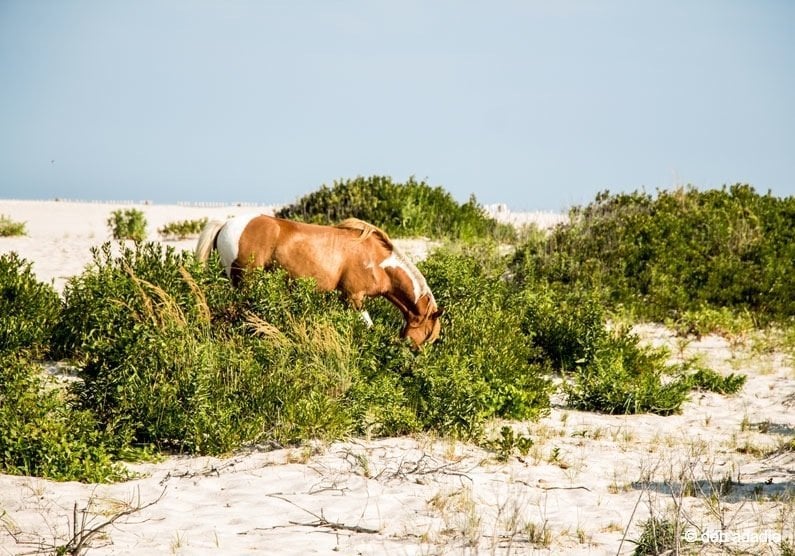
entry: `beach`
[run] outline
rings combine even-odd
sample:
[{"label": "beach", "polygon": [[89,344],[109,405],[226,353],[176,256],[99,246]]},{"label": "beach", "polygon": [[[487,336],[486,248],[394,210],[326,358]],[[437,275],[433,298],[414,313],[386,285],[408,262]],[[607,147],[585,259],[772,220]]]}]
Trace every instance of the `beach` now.
[{"label": "beach", "polygon": [[[763,348],[759,338],[680,338],[659,324],[640,324],[633,329],[648,344],[668,347],[675,362],[698,356],[705,365],[721,373],[747,374],[746,386],[735,396],[694,391],[680,415],[607,415],[571,410],[556,396],[550,414],[533,423],[493,422],[494,435],[505,425],[534,440],[527,454],[500,461],[494,453],[476,445],[428,435],[394,438],[352,438],[330,443],[313,442],[301,447],[254,446],[225,457],[168,456],[157,462],[128,464],[134,479],[114,484],[61,483],[38,478],[0,475],[0,555],[48,551],[96,528],[87,543],[92,554],[631,554],[648,518],[677,515],[682,549],[706,554],[722,553],[725,546],[755,554],[778,554],[786,540],[795,538],[795,452],[779,449],[795,435],[795,370],[791,356]],[[0,254],[14,251],[32,263],[36,277],[62,293],[68,279],[80,273],[91,260],[91,249],[112,239],[106,220],[114,210],[134,208],[146,214],[147,238],[179,249],[193,249],[196,239],[164,240],[156,230],[169,222],[204,218],[219,219],[250,212],[272,214],[278,206],[214,205],[0,200],[0,214],[25,223],[27,235],[0,239]],[[532,221],[545,228],[566,218],[545,213],[513,213],[505,205],[491,211],[499,220],[519,225]],[[426,256],[429,242],[417,237],[401,243],[414,259]]]}]

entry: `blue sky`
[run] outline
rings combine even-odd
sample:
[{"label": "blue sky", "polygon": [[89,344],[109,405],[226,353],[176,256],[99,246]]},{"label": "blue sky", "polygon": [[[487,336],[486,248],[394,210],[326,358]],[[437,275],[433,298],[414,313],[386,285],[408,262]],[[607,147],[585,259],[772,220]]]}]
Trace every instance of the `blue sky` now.
[{"label": "blue sky", "polygon": [[516,210],[559,210],[591,200],[598,191],[654,190],[688,183],[703,188],[742,181],[778,195],[795,195],[795,2],[785,1],[433,1],[138,1],[0,0],[0,197],[284,203],[340,178],[383,173],[401,181],[412,175],[448,189],[461,202],[473,193],[481,203],[504,202]]}]

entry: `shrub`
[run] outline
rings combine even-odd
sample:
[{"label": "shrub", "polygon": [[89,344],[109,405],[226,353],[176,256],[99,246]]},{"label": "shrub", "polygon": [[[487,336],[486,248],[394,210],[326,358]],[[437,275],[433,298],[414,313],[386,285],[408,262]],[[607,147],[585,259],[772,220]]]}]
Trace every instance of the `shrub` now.
[{"label": "shrub", "polygon": [[533,362],[534,348],[522,334],[519,299],[513,295],[507,282],[501,278],[505,270],[505,260],[498,255],[496,246],[476,247],[461,249],[444,249],[435,253],[420,265],[440,306],[446,308],[441,341],[421,353],[413,369],[412,379],[407,384],[420,404],[418,414],[427,426],[466,437],[478,437],[486,420],[496,417],[519,419],[535,419],[548,410],[551,385],[542,367]]},{"label": "shrub", "polygon": [[[82,274],[69,280],[63,290],[64,307],[60,318],[53,332],[53,350],[56,357],[78,359],[101,357],[118,343],[119,335],[133,328],[139,321],[151,316],[157,305],[167,300],[157,300],[157,291],[149,289],[147,284],[155,284],[162,291],[179,296],[175,307],[174,302],[168,307],[198,311],[202,310],[190,302],[193,298],[193,291],[180,272],[180,268],[189,263],[189,254],[153,243],[139,244],[132,248],[123,245],[118,255],[114,255],[111,243],[106,243],[100,248],[92,248],[92,262]],[[149,294],[156,296],[154,302]]]},{"label": "shrub", "polygon": [[699,191],[692,188],[658,192],[656,198],[644,193],[616,194],[602,193],[589,205],[572,209],[569,224],[560,226],[547,238],[533,237],[518,250],[511,268],[521,277],[542,278],[561,284],[578,284],[603,292],[612,306],[628,308],[638,316],[659,321],[678,320],[687,313],[708,308],[740,314],[750,312],[755,322],[788,321],[795,312],[795,197],[778,198],[769,194],[759,195],[748,185],[736,185],[720,190]]},{"label": "shrub", "polygon": [[192,237],[198,236],[208,221],[207,217],[200,219],[188,220],[169,222],[157,230],[163,239],[176,239],[180,240]]},{"label": "shrub", "polygon": [[700,337],[706,334],[713,333],[728,337],[735,337],[751,331],[757,326],[754,320],[754,314],[746,309],[738,310],[728,307],[720,307],[702,306],[701,308],[685,310],[679,314],[676,321],[672,323],[673,327],[680,336],[694,335]]},{"label": "shrub", "polygon": [[464,204],[457,203],[450,194],[440,187],[433,187],[422,181],[418,182],[413,177],[404,183],[395,183],[388,177],[373,176],[335,182],[331,187],[324,185],[318,190],[307,195],[277,212],[277,216],[324,224],[336,223],[350,217],[360,218],[382,228],[394,236],[417,236],[469,240],[480,238],[491,238],[501,240],[513,240],[517,236],[513,227],[499,223],[487,216],[473,196]]},{"label": "shrub", "polygon": [[13,221],[11,218],[5,215],[0,215],[0,237],[22,236],[26,234],[25,223]]},{"label": "shrub", "polygon": [[[207,268],[196,267],[191,257],[154,244],[141,244],[113,256],[109,244],[94,253],[96,263],[66,285],[63,317],[53,338],[58,351],[80,362],[83,385],[76,390],[83,408],[92,411],[102,426],[123,444],[153,443],[161,448],[213,454],[267,439],[283,443],[315,438],[337,438],[353,432],[380,435],[430,429],[466,437],[478,436],[486,419],[497,417],[535,418],[548,407],[549,383],[530,362],[506,284],[497,289],[483,259],[443,253],[424,270],[448,309],[449,337],[418,355],[396,337],[401,323],[399,311],[383,300],[371,300],[374,328],[366,329],[358,314],[340,303],[337,293],[319,293],[311,280],[291,280],[283,270],[250,272],[240,289],[230,287],[215,257]],[[463,289],[453,283],[464,279]]]},{"label": "shrub", "polygon": [[631,413],[652,412],[665,415],[679,410],[689,390],[689,383],[681,377],[683,370],[679,367],[666,365],[666,351],[639,346],[639,339],[625,330],[608,330],[600,299],[592,293],[577,289],[571,292],[563,290],[557,291],[542,284],[533,288],[525,284],[524,297],[526,306],[522,325],[526,335],[539,349],[535,360],[551,370],[562,372],[567,379],[564,388],[570,406],[580,409],[610,413]]},{"label": "shrub", "polygon": [[112,212],[106,223],[111,231],[113,239],[122,240],[128,239],[137,242],[143,242],[146,238],[146,221],[144,213],[137,209],[119,209]]},{"label": "shrub", "polygon": [[[615,414],[653,413],[667,415],[679,412],[690,389],[690,383],[681,376],[682,369],[665,365],[667,354],[663,351],[640,347],[636,336],[625,333],[620,333],[599,346],[594,359],[579,366],[571,382],[566,383],[564,390],[567,395],[569,405],[578,409]],[[665,381],[667,375],[672,377]]]},{"label": "shrub", "polygon": [[0,468],[5,473],[38,476],[58,480],[75,480],[91,482],[104,482],[123,478],[127,475],[120,465],[113,462],[113,454],[107,445],[107,437],[99,430],[91,412],[73,409],[71,397],[42,375],[41,366],[16,355],[6,354],[0,358]]},{"label": "shrub", "polygon": [[19,258],[15,252],[0,255],[0,332],[0,355],[14,353],[20,350],[28,351],[31,357],[40,357],[48,350],[50,337],[53,328],[58,320],[61,304],[59,296],[51,286],[39,282],[33,274],[31,268],[31,263]]},{"label": "shrub", "polygon": [[656,556],[661,554],[672,553],[678,550],[679,542],[677,538],[678,528],[676,523],[668,519],[658,518],[652,517],[645,521],[641,525],[641,536],[636,543],[637,546],[633,552],[633,556]]},{"label": "shrub", "polygon": [[721,394],[734,394],[740,391],[746,382],[746,375],[735,375],[733,372],[726,376],[721,375],[711,369],[699,368],[687,378],[692,389],[715,392]]},{"label": "shrub", "polygon": [[101,423],[124,442],[152,443],[163,449],[215,454],[267,438],[281,443],[313,437],[340,437],[352,428],[344,398],[355,371],[350,326],[362,326],[357,315],[345,309],[333,295],[314,292],[314,285],[288,279],[285,272],[252,272],[242,289],[234,289],[222,275],[216,259],[206,270],[194,265],[191,256],[152,244],[142,244],[113,257],[108,245],[95,252],[95,265],[66,285],[64,317],[54,337],[61,352],[81,362],[84,384],[78,391],[82,406],[94,412]]}]

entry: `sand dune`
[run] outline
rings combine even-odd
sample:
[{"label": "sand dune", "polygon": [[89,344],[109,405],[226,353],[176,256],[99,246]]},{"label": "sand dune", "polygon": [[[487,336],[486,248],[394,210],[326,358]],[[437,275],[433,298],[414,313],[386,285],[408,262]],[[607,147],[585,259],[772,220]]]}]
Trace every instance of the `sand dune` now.
[{"label": "sand dune", "polygon": [[[35,478],[0,475],[0,554],[20,554],[66,543],[73,534],[74,509],[84,532],[118,515],[118,519],[92,538],[90,554],[331,554],[631,554],[642,524],[650,515],[676,516],[683,525],[682,545],[697,552],[720,553],[719,539],[755,554],[778,554],[782,539],[795,536],[795,456],[775,449],[795,435],[795,373],[791,360],[783,354],[754,350],[750,342],[731,343],[718,336],[683,342],[661,326],[644,325],[635,329],[649,343],[669,346],[678,358],[699,354],[709,366],[721,372],[740,372],[750,375],[743,391],[735,396],[695,393],[679,416],[612,416],[574,411],[559,405],[537,423],[510,423],[518,432],[530,435],[535,443],[527,456],[499,463],[491,453],[472,445],[429,437],[350,440],[295,449],[255,448],[226,458],[170,457],[161,462],[130,465],[140,478],[112,485],[61,483]],[[0,238],[0,253],[13,250],[33,262],[37,277],[62,289],[67,278],[80,272],[90,259],[89,248],[110,239],[105,221],[113,210],[133,206],[68,202],[0,201],[0,213],[27,224],[26,238]],[[150,239],[159,240],[156,229],[167,222],[204,217],[218,218],[268,207],[205,207],[133,205],[147,215]],[[194,241],[170,242],[178,248],[192,248]],[[684,483],[687,496],[676,495]]]}]

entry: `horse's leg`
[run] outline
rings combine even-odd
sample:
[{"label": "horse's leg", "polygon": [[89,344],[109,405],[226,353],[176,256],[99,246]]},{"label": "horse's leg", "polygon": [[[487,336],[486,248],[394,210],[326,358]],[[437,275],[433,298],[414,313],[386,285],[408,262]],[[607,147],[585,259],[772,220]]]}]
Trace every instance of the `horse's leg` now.
[{"label": "horse's leg", "polygon": [[355,294],[349,294],[347,298],[349,303],[358,311],[366,326],[370,329],[373,325],[373,322],[367,310],[363,308],[364,300],[364,293],[357,293]]}]

